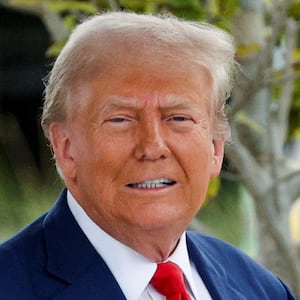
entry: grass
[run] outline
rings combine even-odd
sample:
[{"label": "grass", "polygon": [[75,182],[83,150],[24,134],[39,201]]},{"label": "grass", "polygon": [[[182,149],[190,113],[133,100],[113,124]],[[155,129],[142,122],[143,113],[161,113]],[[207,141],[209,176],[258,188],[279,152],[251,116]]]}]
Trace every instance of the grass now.
[{"label": "grass", "polygon": [[[26,173],[21,176],[14,176],[8,177],[9,172],[5,172],[2,168],[0,175],[0,242],[3,241],[21,229],[51,207],[56,200],[62,185],[61,181],[56,177],[58,179],[51,179],[47,182],[42,182],[33,177],[30,168],[28,168]],[[19,180],[20,177],[23,179]]]}]

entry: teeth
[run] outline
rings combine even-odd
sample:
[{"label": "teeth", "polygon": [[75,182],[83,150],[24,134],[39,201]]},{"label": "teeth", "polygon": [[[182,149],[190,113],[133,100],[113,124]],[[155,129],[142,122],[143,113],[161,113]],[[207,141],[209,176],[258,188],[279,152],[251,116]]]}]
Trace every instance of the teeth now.
[{"label": "teeth", "polygon": [[143,189],[152,188],[157,188],[164,187],[164,186],[173,184],[175,183],[171,180],[166,178],[159,178],[161,179],[149,180],[148,180],[138,183],[129,184],[130,187]]}]

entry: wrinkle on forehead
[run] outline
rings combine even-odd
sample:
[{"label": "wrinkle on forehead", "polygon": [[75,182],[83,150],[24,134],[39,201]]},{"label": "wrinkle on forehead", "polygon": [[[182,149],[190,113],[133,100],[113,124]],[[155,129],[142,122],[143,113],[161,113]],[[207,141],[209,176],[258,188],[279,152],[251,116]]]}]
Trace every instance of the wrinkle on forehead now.
[{"label": "wrinkle on forehead", "polygon": [[135,108],[139,110],[143,109],[148,105],[152,105],[156,106],[160,109],[165,110],[177,108],[175,109],[196,109],[199,105],[194,101],[186,97],[173,94],[168,94],[163,96],[163,100],[158,94],[153,101],[140,101],[134,97],[125,97],[121,95],[113,95],[109,96],[106,100],[107,103],[102,107],[101,112],[105,112],[109,110],[117,109],[122,108]]},{"label": "wrinkle on forehead", "polygon": [[[140,109],[147,105],[155,105],[162,109],[171,108],[186,108],[197,109],[197,101],[206,101],[207,105],[208,111],[212,111],[211,101],[209,101],[209,95],[211,88],[211,78],[205,69],[190,63],[181,61],[179,65],[176,64],[177,60],[172,62],[168,61],[163,61],[159,58],[142,62],[140,57],[135,61],[127,59],[126,54],[124,59],[120,65],[115,63],[108,68],[103,73],[103,68],[97,73],[96,72],[90,74],[89,78],[81,78],[73,86],[69,94],[69,112],[76,114],[87,105],[89,101],[97,101],[101,99],[102,104],[99,108],[98,113],[103,110],[107,110],[119,107],[125,108],[134,107]],[[114,87],[119,85],[126,86],[121,95],[115,90],[109,91],[111,82]],[[189,89],[185,88],[185,82],[193,82],[194,89]],[[98,100],[94,98],[93,91],[95,87],[98,91]],[[176,86],[176,82],[181,82],[180,86]],[[105,94],[107,90],[111,94]],[[142,97],[145,101],[140,101]]]}]

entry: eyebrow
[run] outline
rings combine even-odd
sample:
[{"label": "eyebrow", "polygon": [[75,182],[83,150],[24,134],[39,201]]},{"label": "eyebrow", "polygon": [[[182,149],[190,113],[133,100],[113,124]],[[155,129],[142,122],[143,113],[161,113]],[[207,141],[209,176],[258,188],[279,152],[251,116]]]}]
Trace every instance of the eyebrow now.
[{"label": "eyebrow", "polygon": [[[160,110],[177,109],[194,109],[198,108],[198,104],[194,102],[187,98],[182,97],[175,95],[168,95],[164,101],[164,103],[159,105]],[[139,105],[137,100],[133,98],[128,98],[120,96],[110,96],[108,100],[110,101],[101,109],[101,112],[105,112],[110,110],[126,108],[138,108],[142,109],[143,107]]]},{"label": "eyebrow", "polygon": [[195,109],[199,107],[197,103],[188,98],[182,97],[175,95],[170,95],[166,97],[166,100],[164,104],[160,106],[163,109]]},{"label": "eyebrow", "polygon": [[101,108],[101,112],[105,112],[110,110],[124,108],[129,108],[136,107],[137,105],[137,101],[133,98],[127,98],[119,96],[111,96],[107,99],[107,103]]}]

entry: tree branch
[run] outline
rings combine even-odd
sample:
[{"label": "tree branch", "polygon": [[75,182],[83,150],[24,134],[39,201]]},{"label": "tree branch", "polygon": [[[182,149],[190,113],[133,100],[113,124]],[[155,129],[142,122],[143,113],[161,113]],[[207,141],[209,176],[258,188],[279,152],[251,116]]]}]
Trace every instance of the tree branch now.
[{"label": "tree branch", "polygon": [[232,133],[233,143],[226,145],[226,154],[231,163],[238,171],[244,184],[255,198],[258,198],[265,194],[266,187],[270,187],[271,185],[270,179],[265,171],[259,166],[254,158],[245,146],[240,142],[237,132],[235,122],[232,125]]},{"label": "tree branch", "polygon": [[277,118],[278,124],[277,129],[277,138],[279,138],[280,148],[283,148],[287,133],[288,129],[289,122],[288,121],[290,109],[292,103],[293,97],[294,76],[290,76],[293,74],[293,51],[295,47],[297,35],[297,26],[295,21],[288,18],[286,26],[286,62],[284,70],[284,77],[289,78],[282,87],[282,90],[279,101]]},{"label": "tree branch", "polygon": [[120,5],[118,0],[108,0],[109,3],[112,10],[115,11],[119,11],[121,10]]},{"label": "tree branch", "polygon": [[[300,169],[296,171],[289,174],[282,178],[279,178],[280,181],[282,181],[286,182],[286,189],[289,191],[290,197],[293,201],[294,200],[300,197]],[[274,184],[276,184],[275,182]]]},{"label": "tree branch", "polygon": [[232,113],[235,113],[247,105],[253,98],[256,93],[263,88],[270,86],[270,79],[272,76],[272,70],[271,68],[272,64],[273,50],[275,46],[282,28],[284,28],[287,12],[290,5],[290,0],[283,1],[279,0],[274,2],[272,9],[269,13],[271,17],[271,23],[272,33],[266,41],[264,45],[257,45],[262,47],[257,54],[250,59],[246,59],[246,65],[251,66],[246,71],[241,73],[241,79],[234,92],[235,96],[232,105]]},{"label": "tree branch", "polygon": [[57,14],[53,12],[46,8],[44,4],[42,8],[40,11],[40,15],[39,15],[41,19],[44,23],[54,42],[58,42],[62,40],[67,37],[69,33],[61,17]]},{"label": "tree branch", "polygon": [[51,37],[54,42],[60,41],[64,38],[68,36],[68,32],[62,18],[57,14],[49,9],[46,2],[42,1],[38,3],[26,4],[20,5],[22,4],[12,4],[13,2],[6,0],[0,0],[0,4],[1,4],[10,9],[13,9],[17,11],[21,11],[21,12],[38,16],[44,23]]}]

